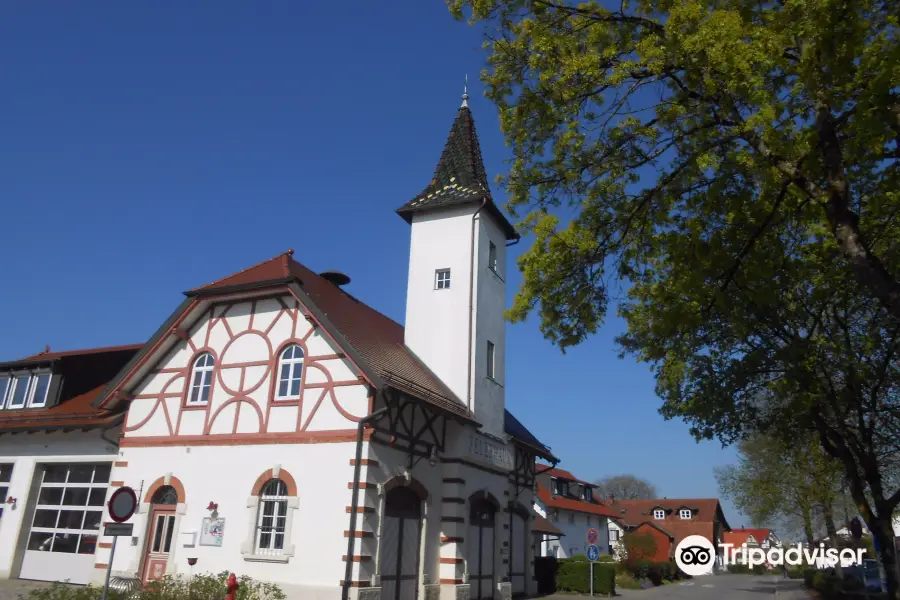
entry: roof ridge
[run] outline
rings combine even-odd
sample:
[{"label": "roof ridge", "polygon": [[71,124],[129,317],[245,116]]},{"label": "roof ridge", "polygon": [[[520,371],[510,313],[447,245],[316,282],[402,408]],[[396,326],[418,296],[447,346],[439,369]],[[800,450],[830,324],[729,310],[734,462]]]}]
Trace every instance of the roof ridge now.
[{"label": "roof ridge", "polygon": [[211,288],[224,281],[231,278],[273,261],[281,257],[286,256],[290,257],[293,253],[293,249],[289,249],[289,250],[257,263],[235,272],[233,272],[214,281],[198,287],[192,288],[195,290],[201,290]]},{"label": "roof ridge", "polygon": [[145,343],[116,345],[57,351],[49,351],[45,350],[41,352],[18,359],[16,361],[34,360],[45,356],[58,357],[97,353],[120,351],[138,349],[142,347]]}]

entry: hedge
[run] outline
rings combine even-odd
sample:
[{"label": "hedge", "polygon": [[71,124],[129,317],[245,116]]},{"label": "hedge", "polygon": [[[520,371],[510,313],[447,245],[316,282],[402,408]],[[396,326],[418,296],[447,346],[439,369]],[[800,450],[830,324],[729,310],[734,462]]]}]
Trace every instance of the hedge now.
[{"label": "hedge", "polygon": [[673,562],[635,561],[626,561],[625,566],[628,571],[634,578],[639,580],[648,579],[656,586],[661,585],[664,580],[673,581],[685,577]]},{"label": "hedge", "polygon": [[[585,593],[590,593],[590,563],[586,558],[578,556],[571,559],[559,560],[556,575],[556,585],[558,590]],[[594,581],[593,586],[593,593],[615,595],[615,563],[597,562],[593,568]]]},{"label": "hedge", "polygon": [[[166,576],[162,579],[149,583],[127,597],[132,600],[220,600],[225,596],[228,577],[230,573],[226,571],[218,574],[204,573],[192,577]],[[90,585],[86,586],[78,586],[55,583],[50,586],[29,591],[27,600],[99,600],[102,595],[102,587]],[[235,595],[236,600],[285,600],[285,595],[277,585],[271,583],[255,581],[246,576],[240,576],[239,587]],[[127,595],[110,589],[108,596],[109,600],[124,600]]]}]

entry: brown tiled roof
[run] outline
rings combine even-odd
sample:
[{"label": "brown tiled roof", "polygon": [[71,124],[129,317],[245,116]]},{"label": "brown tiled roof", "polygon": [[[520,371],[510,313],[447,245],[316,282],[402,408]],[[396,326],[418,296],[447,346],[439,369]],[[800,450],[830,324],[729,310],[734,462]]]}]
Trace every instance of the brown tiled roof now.
[{"label": "brown tiled roof", "polygon": [[544,517],[539,514],[535,514],[535,521],[532,532],[541,533],[552,535],[564,536],[565,534]]},{"label": "brown tiled roof", "polygon": [[549,508],[554,508],[608,517],[616,518],[616,513],[606,506],[596,501],[592,502],[585,500],[580,500],[551,494],[549,490],[542,484],[538,481],[537,486],[537,497]]},{"label": "brown tiled roof", "polygon": [[114,425],[124,418],[124,407],[113,410],[95,408],[93,404],[106,385],[142,345],[123,346],[43,353],[2,365],[18,365],[39,364],[44,361],[54,361],[59,363],[52,371],[62,376],[62,387],[59,391],[58,403],[46,408],[7,410],[0,412],[0,433],[6,432],[102,428]]},{"label": "brown tiled roof", "polygon": [[[693,516],[692,520],[715,521],[720,508],[718,499],[662,499],[640,500],[614,500],[609,502],[610,507],[617,513],[617,518],[627,525],[636,525],[648,519],[652,519],[652,509],[659,507],[671,514],[683,507],[692,509],[697,511]],[[683,522],[674,515],[673,522]],[[671,519],[666,519],[666,525],[662,526],[667,527]]]},{"label": "brown tiled roof", "polygon": [[486,209],[496,217],[508,239],[516,239],[518,235],[513,227],[492,200],[473,117],[468,107],[464,105],[459,108],[431,182],[421,193],[398,209],[397,213],[408,222],[412,222],[412,215],[417,212],[484,201]]},{"label": "brown tiled roof", "polygon": [[734,529],[730,532],[726,532],[723,537],[725,542],[739,546],[748,541],[750,535],[752,535],[756,543],[760,544],[769,537],[770,530],[767,528],[744,528],[742,529]]},{"label": "brown tiled roof", "polygon": [[543,475],[545,474],[550,476],[582,483],[587,483],[574,476],[571,472],[540,463],[536,463],[536,469],[537,473]]}]

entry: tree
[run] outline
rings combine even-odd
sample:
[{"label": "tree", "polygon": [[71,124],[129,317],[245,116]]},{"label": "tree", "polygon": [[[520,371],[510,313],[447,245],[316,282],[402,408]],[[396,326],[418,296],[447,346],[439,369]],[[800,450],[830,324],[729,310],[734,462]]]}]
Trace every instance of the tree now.
[{"label": "tree", "polygon": [[613,498],[619,500],[642,499],[652,499],[658,497],[656,488],[650,483],[636,476],[628,474],[610,476],[596,481],[597,488],[596,493],[598,498],[602,499],[607,498]]},{"label": "tree", "polygon": [[824,451],[841,462],[850,494],[881,547],[891,598],[900,599],[890,517],[900,501],[900,492],[890,475],[900,439],[900,378],[897,357],[900,324],[898,163],[900,132],[898,3],[874,0],[793,0],[785,3],[742,0],[641,0],[614,5],[546,0],[448,0],[452,11],[491,26],[487,93],[500,109],[501,125],[514,157],[505,180],[512,210],[532,242],[518,262],[524,278],[509,315],[516,322],[537,311],[544,335],[564,349],[580,342],[602,324],[617,282],[628,290],[618,307],[629,326],[621,348],[653,366],[664,417],[687,419],[696,437],[732,443],[760,431],[788,440],[799,431],[815,433]]},{"label": "tree", "polygon": [[782,524],[784,529],[792,530],[797,524],[808,544],[812,544],[816,538],[817,521],[823,521],[829,537],[835,541],[834,509],[843,499],[841,486],[843,467],[839,462],[824,453],[818,440],[811,435],[799,436],[790,444],[777,437],[758,434],[739,442],[738,464],[716,469],[716,475],[721,495],[732,500],[739,511],[750,518],[755,527],[770,527],[777,523]]},{"label": "tree", "polygon": [[637,533],[633,531],[626,531],[622,537],[622,554],[619,558],[628,565],[633,571],[637,564],[643,561],[651,561],[655,559],[657,549],[657,545],[656,541],[652,535],[644,533]]}]

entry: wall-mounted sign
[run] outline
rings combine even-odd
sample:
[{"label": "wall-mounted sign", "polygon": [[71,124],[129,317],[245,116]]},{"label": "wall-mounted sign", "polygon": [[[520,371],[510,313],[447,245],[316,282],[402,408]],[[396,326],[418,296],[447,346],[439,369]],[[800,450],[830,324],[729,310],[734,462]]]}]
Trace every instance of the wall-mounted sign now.
[{"label": "wall-mounted sign", "polygon": [[514,462],[513,455],[504,444],[478,434],[471,434],[469,442],[469,452],[470,456],[500,469],[511,470],[514,468]]},{"label": "wall-mounted sign", "polygon": [[207,517],[203,518],[201,531],[200,535],[199,544],[203,546],[221,546],[224,532],[225,518],[211,518]]}]

